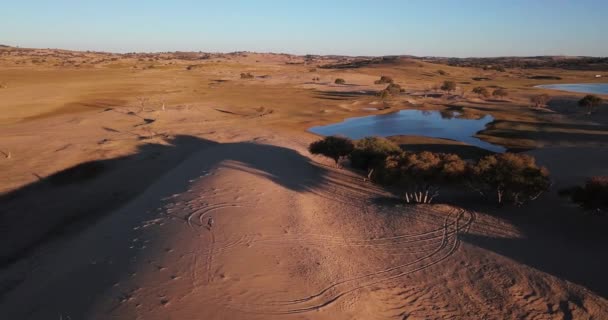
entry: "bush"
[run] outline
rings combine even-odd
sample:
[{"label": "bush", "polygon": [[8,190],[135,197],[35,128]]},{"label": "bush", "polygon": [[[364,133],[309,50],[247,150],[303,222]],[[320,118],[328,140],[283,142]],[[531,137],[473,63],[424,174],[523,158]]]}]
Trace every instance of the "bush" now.
[{"label": "bush", "polygon": [[449,94],[450,92],[455,90],[456,88],[456,83],[453,81],[444,81],[440,88],[441,90],[445,91]]},{"label": "bush", "polygon": [[394,83],[394,81],[391,77],[385,76],[381,76],[381,78],[380,79],[375,81],[374,83],[377,84],[390,84]]},{"label": "bush", "polygon": [[403,90],[400,85],[392,83],[391,83],[384,89],[378,92],[378,94],[381,98],[385,98],[391,95],[396,95],[400,94]]},{"label": "bush", "polygon": [[476,94],[480,97],[482,97],[486,98],[490,96],[490,94],[486,87],[476,87],[471,91]]},{"label": "bush", "polygon": [[384,166],[380,167],[378,176],[380,181],[389,184],[396,184],[406,186],[405,199],[407,203],[431,203],[439,194],[439,186],[458,182],[462,180],[467,168],[466,162],[456,155],[423,151],[418,153],[408,152],[404,152],[395,156],[389,156],[385,161]]},{"label": "bush", "polygon": [[440,70],[437,71],[438,74],[443,76],[449,74],[445,71],[440,69]]},{"label": "bush", "polygon": [[309,145],[309,152],[312,154],[320,154],[330,158],[334,160],[337,166],[341,158],[350,155],[354,148],[353,142],[349,139],[344,137],[334,136],[328,136],[318,141],[314,142]]},{"label": "bush", "polygon": [[492,95],[496,97],[503,98],[507,96],[508,94],[508,92],[504,89],[500,88],[495,90],[492,92]]},{"label": "bush", "polygon": [[511,201],[515,204],[519,205],[529,200],[534,200],[549,188],[550,182],[547,169],[536,165],[535,160],[532,156],[521,154],[506,153],[487,156],[481,159],[471,168],[470,176],[472,179],[472,186],[483,195],[488,197],[492,194],[496,195],[497,204],[502,204],[506,201]]},{"label": "bush", "polygon": [[385,90],[387,90],[390,94],[395,95],[400,94],[403,90],[400,85],[392,83],[388,85]]},{"label": "bush", "polygon": [[531,103],[533,104],[535,108],[539,108],[543,107],[547,104],[550,99],[549,95],[545,94],[539,94],[541,95],[537,95],[530,98]]},{"label": "bush", "polygon": [[[537,166],[533,157],[528,155],[508,153],[486,156],[474,164],[468,164],[457,155],[424,151],[420,152],[404,152],[394,143],[384,138],[376,137],[366,137],[353,143],[350,139],[336,136],[329,136],[310,144],[309,149],[310,153],[323,155],[335,160],[336,166],[343,157],[349,156],[352,167],[368,171],[368,178],[376,183],[399,186],[406,189],[404,193],[405,201],[409,203],[431,203],[439,194],[440,187],[448,185],[468,185],[486,197],[493,198],[501,205],[508,201],[518,205],[535,199],[550,187],[549,175],[546,168]],[[589,206],[606,208],[608,196],[608,177],[596,177],[583,188],[573,189],[572,196],[575,201]]]},{"label": "bush", "polygon": [[350,155],[351,166],[358,169],[366,170],[368,173],[368,179],[371,180],[371,176],[376,168],[383,165],[386,158],[392,155],[396,155],[402,152],[401,148],[396,144],[386,138],[376,137],[366,137],[355,142],[355,148]]},{"label": "bush", "polygon": [[383,90],[382,90],[378,92],[378,96],[382,99],[385,99],[389,97],[390,95],[390,93],[385,89]]},{"label": "bush", "polygon": [[241,73],[240,76],[241,79],[252,79],[255,77],[250,73]]},{"label": "bush", "polygon": [[593,110],[594,109],[602,103],[602,99],[600,97],[593,95],[587,95],[580,100],[579,100],[578,104],[579,106],[587,108],[587,114],[591,114]]},{"label": "bush", "polygon": [[608,210],[608,176],[595,176],[587,180],[584,186],[580,186],[560,191],[560,195],[564,195],[569,196],[572,201],[578,204],[585,209],[590,210],[594,210],[597,212],[602,212]]},{"label": "bush", "polygon": [[340,78],[336,78],[338,79],[335,79],[335,84],[344,84],[346,83],[344,79]]}]

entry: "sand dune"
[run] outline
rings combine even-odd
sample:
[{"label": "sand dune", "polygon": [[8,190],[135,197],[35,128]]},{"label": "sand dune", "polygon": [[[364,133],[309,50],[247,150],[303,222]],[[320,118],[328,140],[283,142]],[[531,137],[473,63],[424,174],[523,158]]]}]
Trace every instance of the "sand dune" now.
[{"label": "sand dune", "polygon": [[[48,66],[18,64],[30,51],[0,58],[0,76],[12,80],[2,90],[0,125],[0,319],[508,319],[603,319],[608,317],[608,280],[604,269],[608,263],[602,219],[583,215],[579,209],[556,195],[556,188],[579,182],[588,175],[605,174],[605,135],[597,133],[604,127],[554,112],[530,109],[528,99],[533,81],[508,71],[487,83],[510,89],[509,101],[489,102],[477,98],[449,100],[442,96],[422,98],[437,80],[437,64],[411,59],[352,69],[310,69],[309,65],[285,64],[302,58],[270,54],[217,55],[195,62],[160,53],[161,60],[139,61],[136,56],[106,57],[84,52],[75,66],[61,64],[62,57],[50,49]],[[551,170],[556,187],[526,208],[500,208],[461,196],[456,189],[442,193],[440,201],[460,204],[405,206],[395,193],[364,181],[359,173],[335,167],[330,160],[308,154],[307,145],[317,138],[305,129],[349,117],[414,107],[426,110],[453,108],[473,113],[491,113],[499,122],[478,135],[512,148],[559,146],[529,151]],[[456,142],[412,136],[394,138],[411,150],[461,151],[473,158],[481,152]],[[372,82],[388,74],[408,92],[381,102],[373,93],[384,88]],[[479,84],[468,81],[480,75],[478,69],[443,66],[453,80],[470,88]],[[587,77],[589,71],[557,71],[568,82]],[[255,79],[240,80],[239,72],[254,72]],[[333,64],[338,59],[323,57],[314,63]],[[334,85],[334,78],[345,77],[347,85]],[[388,110],[363,110],[381,104]]]},{"label": "sand dune", "polygon": [[[454,317],[520,319],[550,314],[553,318],[601,316],[608,306],[607,301],[586,294],[586,289],[558,279],[467,243],[467,235],[515,238],[522,236],[514,226],[477,212],[444,205],[407,207],[384,201],[389,195],[348,172],[312,162],[298,145],[279,138],[256,142],[217,143],[202,149],[163,176],[132,202],[108,215],[67,242],[50,245],[39,252],[17,287],[2,300],[3,315],[11,319],[85,318],[94,319],[263,319],[292,317],[306,319],[417,319]],[[12,266],[14,272],[23,266],[22,262]]]}]

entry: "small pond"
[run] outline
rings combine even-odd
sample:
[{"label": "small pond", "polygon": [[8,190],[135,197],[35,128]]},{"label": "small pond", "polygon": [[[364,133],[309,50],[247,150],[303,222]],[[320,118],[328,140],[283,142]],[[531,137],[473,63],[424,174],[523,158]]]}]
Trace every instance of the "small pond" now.
[{"label": "small pond", "polygon": [[535,86],[539,88],[550,89],[565,91],[581,93],[600,94],[608,94],[608,83],[580,83],[578,84],[553,84],[541,85]]},{"label": "small pond", "polygon": [[506,148],[489,143],[474,137],[477,132],[483,130],[488,123],[495,119],[487,114],[477,119],[465,119],[457,112],[410,110],[402,110],[398,112],[378,115],[350,118],[342,122],[323,126],[311,127],[309,131],[323,136],[336,135],[343,135],[355,140],[368,136],[376,136],[415,135],[456,140],[488,150],[495,152],[504,152]]}]

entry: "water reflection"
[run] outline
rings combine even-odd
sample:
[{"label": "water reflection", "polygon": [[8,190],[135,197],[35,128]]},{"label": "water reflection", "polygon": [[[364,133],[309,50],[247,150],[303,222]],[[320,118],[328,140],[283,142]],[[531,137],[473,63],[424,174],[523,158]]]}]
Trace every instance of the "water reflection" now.
[{"label": "water reflection", "polygon": [[488,123],[494,120],[490,115],[475,115],[449,110],[436,111],[422,110],[403,110],[398,112],[380,115],[350,118],[342,122],[324,126],[313,127],[309,131],[322,135],[343,135],[354,139],[358,139],[368,136],[378,136],[415,135],[456,140],[488,150],[496,152],[504,152],[505,148],[501,146],[492,144],[474,137],[477,132],[483,130]]}]

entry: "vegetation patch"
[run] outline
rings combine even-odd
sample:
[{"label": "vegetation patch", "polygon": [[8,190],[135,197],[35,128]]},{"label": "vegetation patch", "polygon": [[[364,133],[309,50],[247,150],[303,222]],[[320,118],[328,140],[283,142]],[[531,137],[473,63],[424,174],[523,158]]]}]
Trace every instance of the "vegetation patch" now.
[{"label": "vegetation patch", "polygon": [[561,190],[560,190],[559,194],[570,198],[575,203],[587,210],[597,213],[605,213],[608,208],[608,176],[596,176],[588,179],[583,186],[578,186]]},{"label": "vegetation patch", "polygon": [[390,84],[394,83],[394,81],[391,77],[387,76],[381,76],[381,78],[380,79],[375,81],[374,83],[377,84]]},{"label": "vegetation patch", "polygon": [[439,194],[440,188],[448,185],[465,187],[500,205],[508,202],[519,206],[537,198],[550,187],[549,173],[546,168],[537,166],[533,157],[528,155],[509,153],[488,155],[475,162],[467,162],[455,154],[424,151],[420,152],[403,151],[395,144],[383,138],[373,137],[364,138],[354,143],[349,139],[332,135],[311,144],[308,150],[313,154],[321,154],[333,159],[337,165],[342,158],[349,156],[353,168],[366,170],[368,180],[384,185],[391,185],[401,189],[406,203],[431,203]]},{"label": "vegetation patch", "polygon": [[241,73],[240,76],[241,79],[251,79],[256,78],[251,73],[247,72],[248,73]]},{"label": "vegetation patch", "polygon": [[312,143],[309,147],[309,152],[312,154],[320,154],[328,157],[334,160],[337,167],[341,159],[351,154],[354,149],[354,145],[352,140],[344,137],[334,136],[328,136],[321,140]]},{"label": "vegetation patch", "polygon": [[587,95],[578,101],[578,105],[586,109],[587,110],[587,114],[590,115],[598,106],[602,104],[603,100],[599,97],[595,95]]},{"label": "vegetation patch", "polygon": [[392,95],[398,95],[402,92],[404,92],[404,88],[403,90],[400,85],[394,83],[390,83],[386,88],[378,92],[378,96],[379,96],[384,99]]}]

